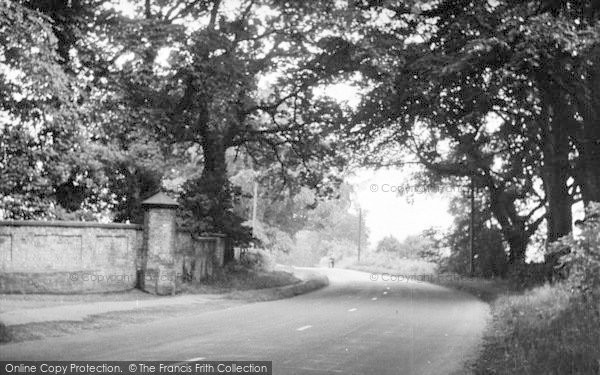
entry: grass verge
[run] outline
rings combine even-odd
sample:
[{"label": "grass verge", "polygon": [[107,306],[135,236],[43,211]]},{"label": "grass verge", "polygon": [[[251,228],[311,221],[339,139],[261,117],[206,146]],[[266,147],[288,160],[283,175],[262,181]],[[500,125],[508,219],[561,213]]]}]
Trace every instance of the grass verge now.
[{"label": "grass verge", "polygon": [[241,291],[232,292],[225,296],[226,298],[230,298],[252,302],[267,301],[288,298],[311,292],[329,285],[329,281],[327,277],[314,275],[308,279],[300,282],[284,286],[270,288],[265,290]]},{"label": "grass verge", "polygon": [[434,276],[431,280],[431,282],[437,285],[443,286],[462,291],[473,295],[486,302],[491,303],[497,299],[500,295],[514,295],[520,293],[514,289],[508,280],[498,279],[489,279],[469,277],[453,274],[440,274]]},{"label": "grass verge", "polygon": [[501,294],[491,303],[492,321],[486,333],[483,352],[478,361],[472,364],[475,374],[521,374],[525,375],[580,374],[592,375],[600,373],[600,305],[598,301],[591,301],[571,292],[567,287],[561,284],[541,286],[525,291],[521,294]]},{"label": "grass verge", "polygon": [[255,290],[280,287],[298,283],[302,281],[291,273],[283,271],[265,270],[256,270],[249,268],[242,267],[226,272],[217,272],[214,276],[201,281],[200,283],[186,283],[181,286],[181,293],[198,294],[220,294],[241,291]]}]

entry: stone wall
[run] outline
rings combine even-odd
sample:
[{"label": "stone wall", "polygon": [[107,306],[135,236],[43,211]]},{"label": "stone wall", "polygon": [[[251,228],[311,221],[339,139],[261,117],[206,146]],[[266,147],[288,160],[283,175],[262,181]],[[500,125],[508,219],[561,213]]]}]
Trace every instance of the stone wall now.
[{"label": "stone wall", "polygon": [[110,224],[75,222],[7,221],[0,221],[0,292],[17,293],[70,293],[115,291],[135,288],[137,281],[137,273],[140,268],[139,260],[142,253],[142,239],[143,229],[142,225],[124,224]]},{"label": "stone wall", "polygon": [[196,237],[184,230],[178,230],[175,224],[175,211],[172,205],[151,202],[146,208],[145,225],[71,222],[15,221],[0,221],[0,293],[79,293],[121,291],[138,287],[153,294],[174,294],[182,281],[200,281],[213,274],[215,268],[223,265],[225,244],[224,238],[218,235]]}]

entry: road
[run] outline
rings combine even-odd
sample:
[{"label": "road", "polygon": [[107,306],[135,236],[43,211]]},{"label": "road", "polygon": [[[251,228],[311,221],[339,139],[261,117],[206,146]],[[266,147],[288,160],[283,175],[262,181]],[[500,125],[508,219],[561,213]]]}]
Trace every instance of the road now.
[{"label": "road", "polygon": [[0,360],[170,360],[181,361],[199,358],[210,360],[273,360],[274,374],[442,374],[462,373],[461,367],[465,360],[473,358],[478,349],[489,312],[487,305],[466,294],[426,283],[409,282],[372,281],[368,273],[345,270],[322,270],[330,279],[330,286],[315,292],[289,299],[251,304],[156,322],[48,339],[0,346]]}]

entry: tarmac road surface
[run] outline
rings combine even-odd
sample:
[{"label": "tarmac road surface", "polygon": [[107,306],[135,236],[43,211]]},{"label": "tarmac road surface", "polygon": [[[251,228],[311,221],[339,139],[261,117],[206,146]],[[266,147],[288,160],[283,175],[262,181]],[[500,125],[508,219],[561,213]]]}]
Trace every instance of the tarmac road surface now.
[{"label": "tarmac road surface", "polygon": [[194,359],[215,360],[273,360],[273,374],[441,374],[463,373],[462,366],[466,360],[474,358],[480,345],[489,312],[486,304],[466,294],[423,282],[385,281],[378,274],[375,282],[369,273],[338,269],[315,269],[329,276],[330,285],[318,291],[288,299],[248,304],[236,307],[148,323],[86,332],[81,334],[0,346],[0,360],[169,360],[182,361]]}]

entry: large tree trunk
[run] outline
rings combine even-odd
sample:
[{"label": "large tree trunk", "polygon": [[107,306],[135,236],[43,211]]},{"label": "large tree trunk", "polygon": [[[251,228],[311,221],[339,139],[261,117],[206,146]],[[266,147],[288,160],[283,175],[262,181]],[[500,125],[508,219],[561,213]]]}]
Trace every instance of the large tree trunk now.
[{"label": "large tree trunk", "polygon": [[490,188],[490,205],[492,213],[500,225],[504,240],[509,244],[509,266],[513,268],[525,262],[526,250],[529,238],[528,234],[525,227],[525,219],[517,214],[514,198],[504,191],[498,188]]},{"label": "large tree trunk", "polygon": [[202,175],[203,178],[213,178],[220,181],[225,182],[227,181],[226,151],[226,147],[222,136],[216,131],[206,131],[202,138],[202,148],[204,161],[204,165]]},{"label": "large tree trunk", "polygon": [[593,124],[585,124],[585,139],[580,150],[581,184],[583,200],[586,205],[590,202],[600,202],[600,121]]},{"label": "large tree trunk", "polygon": [[[228,213],[230,212],[231,192],[229,188],[229,182],[227,174],[226,154],[227,148],[222,135],[215,131],[205,131],[202,140],[202,146],[204,161],[204,165],[200,181],[203,184],[204,192],[210,199],[210,204],[207,214],[212,220],[212,226],[213,230],[222,234],[228,233]],[[234,259],[234,250],[231,241],[227,238],[224,259],[225,263]]]},{"label": "large tree trunk", "polygon": [[[547,202],[547,236],[548,242],[554,242],[559,238],[570,233],[572,229],[572,200],[567,188],[567,181],[570,176],[570,169],[569,156],[570,146],[567,127],[573,124],[573,119],[569,117],[571,111],[561,108],[560,104],[567,105],[564,100],[551,100],[556,106],[548,102],[542,116],[542,147],[543,157],[542,176]],[[552,95],[547,95],[547,103]]]},{"label": "large tree trunk", "polygon": [[526,233],[524,223],[520,224],[522,225],[517,225],[510,229],[507,237],[507,241],[509,245],[510,250],[508,262],[511,267],[517,266],[525,263],[527,244],[529,239]]},{"label": "large tree trunk", "polygon": [[581,137],[578,141],[579,149],[578,182],[581,187],[583,200],[586,204],[593,201],[600,202],[600,72],[594,72],[590,77],[590,102],[585,103],[581,111],[584,122]]},{"label": "large tree trunk", "polygon": [[504,203],[511,205],[504,210],[509,213],[510,225],[506,227],[506,237],[510,250],[508,262],[510,267],[516,267],[525,263],[527,246],[529,241],[530,234],[527,232],[526,225],[526,219],[518,215],[517,212],[514,201]]}]

